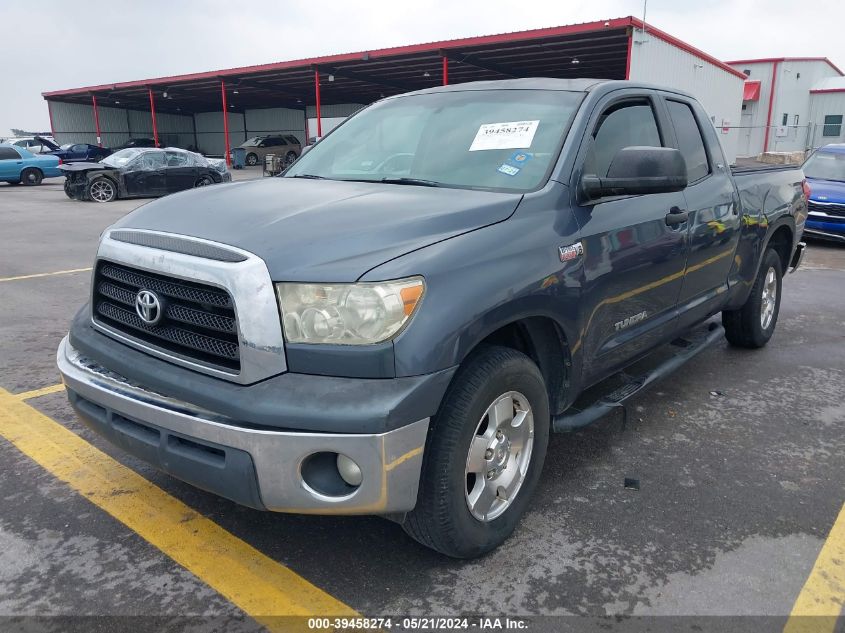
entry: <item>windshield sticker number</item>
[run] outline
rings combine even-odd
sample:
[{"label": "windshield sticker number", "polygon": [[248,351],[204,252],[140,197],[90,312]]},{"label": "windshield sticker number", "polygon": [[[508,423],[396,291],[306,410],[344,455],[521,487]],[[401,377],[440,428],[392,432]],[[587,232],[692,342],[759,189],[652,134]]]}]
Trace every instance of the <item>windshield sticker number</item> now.
[{"label": "windshield sticker number", "polygon": [[522,121],[482,124],[479,129],[468,151],[530,148],[540,120],[533,121]]}]

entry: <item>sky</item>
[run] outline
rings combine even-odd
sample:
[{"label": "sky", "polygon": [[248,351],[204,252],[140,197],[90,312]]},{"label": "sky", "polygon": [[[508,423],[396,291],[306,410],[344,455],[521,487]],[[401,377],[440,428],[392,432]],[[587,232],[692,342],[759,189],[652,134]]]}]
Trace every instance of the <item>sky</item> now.
[{"label": "sky", "polygon": [[[315,1],[125,0],[94,1],[90,0],[0,0],[0,16],[6,60],[0,109],[0,135],[7,135],[10,128],[49,130],[49,121],[44,91],[179,74],[446,39],[553,26],[632,15],[643,17],[643,0],[403,0]],[[841,30],[845,20],[845,1],[836,0],[648,0],[645,21],[722,60],[790,56],[822,56],[845,68],[845,40]]]}]

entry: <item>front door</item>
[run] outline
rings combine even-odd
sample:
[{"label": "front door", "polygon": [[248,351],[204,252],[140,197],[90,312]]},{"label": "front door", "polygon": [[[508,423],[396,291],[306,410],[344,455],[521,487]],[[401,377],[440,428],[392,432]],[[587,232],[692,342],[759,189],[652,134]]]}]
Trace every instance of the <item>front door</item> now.
[{"label": "front door", "polygon": [[123,174],[127,193],[131,196],[146,196],[153,197],[166,194],[166,170],[165,151],[147,151],[132,161]]},{"label": "front door", "polygon": [[[681,192],[599,199],[593,206],[575,205],[582,229],[583,265],[583,299],[581,305],[584,382],[589,385],[622,367],[638,356],[673,336],[677,319],[677,303],[682,285],[686,256],[686,223],[667,223],[667,217],[684,209],[685,201]],[[591,125],[592,134],[582,147],[583,167],[575,179],[585,175],[606,176],[611,162],[620,149],[631,146],[665,146],[667,121],[653,97],[638,96],[629,92],[629,96],[607,102],[601,109]]]}]

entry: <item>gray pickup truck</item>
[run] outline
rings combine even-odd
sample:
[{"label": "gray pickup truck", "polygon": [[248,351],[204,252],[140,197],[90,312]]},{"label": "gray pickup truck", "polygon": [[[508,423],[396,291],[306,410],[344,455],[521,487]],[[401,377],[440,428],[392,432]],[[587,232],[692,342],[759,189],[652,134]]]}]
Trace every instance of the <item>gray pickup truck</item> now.
[{"label": "gray pickup truck", "polygon": [[104,231],[99,244],[89,298],[58,350],[58,363],[72,405],[85,422],[116,445],[179,479],[253,508],[296,513],[381,515],[400,523],[417,541],[453,557],[477,557],[505,541],[525,511],[540,477],[550,432],[570,431],[601,417],[723,335],[734,345],[755,349],[768,343],[777,323],[782,275],[799,264],[807,205],[803,173],[794,167],[731,171],[711,121],[693,97],[676,91],[623,81],[525,79],[447,86],[384,99],[358,112],[307,152],[281,176],[185,192],[146,204]]}]

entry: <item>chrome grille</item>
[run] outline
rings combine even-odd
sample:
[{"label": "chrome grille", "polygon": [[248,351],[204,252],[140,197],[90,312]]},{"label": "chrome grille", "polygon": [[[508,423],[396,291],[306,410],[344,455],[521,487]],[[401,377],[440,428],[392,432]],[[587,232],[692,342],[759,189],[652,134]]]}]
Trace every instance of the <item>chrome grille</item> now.
[{"label": "chrome grille", "polygon": [[[187,359],[231,371],[240,370],[240,354],[235,311],[230,295],[224,290],[214,287],[157,274],[102,260],[98,265],[94,278],[93,309],[94,319],[103,325],[145,343]],[[145,323],[135,311],[135,298],[140,289],[152,290],[164,298],[164,315],[159,323],[152,325]]]}]

